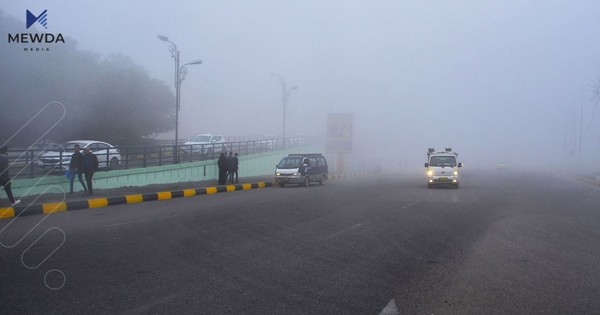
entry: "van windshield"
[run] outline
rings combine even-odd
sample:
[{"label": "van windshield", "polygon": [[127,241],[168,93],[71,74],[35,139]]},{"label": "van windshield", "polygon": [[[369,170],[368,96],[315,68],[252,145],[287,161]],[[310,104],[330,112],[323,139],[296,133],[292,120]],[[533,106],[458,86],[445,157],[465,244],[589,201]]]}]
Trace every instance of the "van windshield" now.
[{"label": "van windshield", "polygon": [[438,167],[446,166],[455,167],[457,163],[456,162],[456,157],[454,156],[431,156],[429,165],[432,166],[440,166]]},{"label": "van windshield", "polygon": [[277,166],[277,168],[283,169],[298,168],[300,167],[303,159],[302,157],[284,157]]}]

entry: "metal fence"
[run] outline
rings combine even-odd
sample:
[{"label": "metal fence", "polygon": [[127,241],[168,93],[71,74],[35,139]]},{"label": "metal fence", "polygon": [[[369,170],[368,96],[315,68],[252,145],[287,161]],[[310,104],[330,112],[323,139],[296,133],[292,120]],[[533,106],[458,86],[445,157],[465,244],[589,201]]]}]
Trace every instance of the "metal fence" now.
[{"label": "metal fence", "polygon": [[[319,137],[297,137],[285,139],[271,139],[236,141],[198,145],[173,145],[133,146],[120,146],[116,149],[104,149],[92,152],[98,157],[100,168],[104,170],[137,168],[155,166],[160,166],[178,163],[185,163],[217,159],[221,153],[235,152],[240,156],[247,155],[318,144],[321,142]],[[38,149],[26,149],[10,148],[8,153],[10,164],[9,174],[15,179],[24,178],[33,178],[51,175],[62,175],[69,167],[69,159],[73,152],[56,151],[49,151]],[[51,159],[47,158],[49,152],[51,152]]]}]

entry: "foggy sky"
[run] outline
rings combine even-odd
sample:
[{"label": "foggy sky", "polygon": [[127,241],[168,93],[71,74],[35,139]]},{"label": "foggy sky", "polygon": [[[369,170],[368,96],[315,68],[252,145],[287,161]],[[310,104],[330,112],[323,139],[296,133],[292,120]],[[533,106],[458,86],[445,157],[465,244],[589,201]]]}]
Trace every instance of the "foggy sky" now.
[{"label": "foggy sky", "polygon": [[[564,159],[571,150],[577,153],[569,159],[580,164],[584,155],[589,163],[600,151],[600,113],[596,113],[590,90],[592,82],[600,77],[600,1],[586,1],[397,1],[308,0],[198,1],[163,1],[33,1],[2,0],[1,10],[24,21],[26,9],[37,12],[48,10],[48,32],[58,32],[77,40],[79,49],[94,51],[106,56],[114,52],[130,56],[154,77],[173,85],[174,62],[168,51],[168,44],[157,39],[158,34],[167,36],[179,46],[182,64],[194,59],[202,58],[205,64],[188,67],[189,72],[181,88],[180,134],[186,137],[199,132],[212,132],[230,135],[281,135],[282,105],[280,84],[272,73],[284,76],[289,86],[299,86],[292,93],[288,103],[287,134],[325,134],[327,112],[346,112],[354,114],[355,149],[399,160],[422,160],[428,147],[452,147],[459,151],[463,162],[476,161],[494,164],[503,161],[515,162],[525,156],[533,164]],[[579,126],[583,106],[582,156],[578,156]]]}]

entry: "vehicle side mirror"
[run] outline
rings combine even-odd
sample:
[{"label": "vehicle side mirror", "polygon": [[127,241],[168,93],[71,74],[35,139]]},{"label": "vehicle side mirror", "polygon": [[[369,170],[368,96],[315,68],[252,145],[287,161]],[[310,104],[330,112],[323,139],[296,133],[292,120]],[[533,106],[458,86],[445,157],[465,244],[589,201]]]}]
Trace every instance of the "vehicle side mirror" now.
[{"label": "vehicle side mirror", "polygon": [[424,167],[427,167],[425,168],[429,167],[429,163],[424,163]]},{"label": "vehicle side mirror", "polygon": [[462,163],[458,163],[458,166],[459,168],[463,166]]}]

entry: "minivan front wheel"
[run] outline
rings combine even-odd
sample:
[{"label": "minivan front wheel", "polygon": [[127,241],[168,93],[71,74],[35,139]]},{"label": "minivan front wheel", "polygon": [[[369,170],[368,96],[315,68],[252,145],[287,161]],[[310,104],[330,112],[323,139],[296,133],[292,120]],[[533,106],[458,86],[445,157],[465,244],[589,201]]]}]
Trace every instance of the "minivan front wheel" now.
[{"label": "minivan front wheel", "polygon": [[319,181],[320,186],[321,185],[324,185],[325,183],[325,175],[321,175],[321,177]]},{"label": "minivan front wheel", "polygon": [[310,185],[310,178],[307,176],[306,175],[303,185],[305,187],[309,187]]}]

